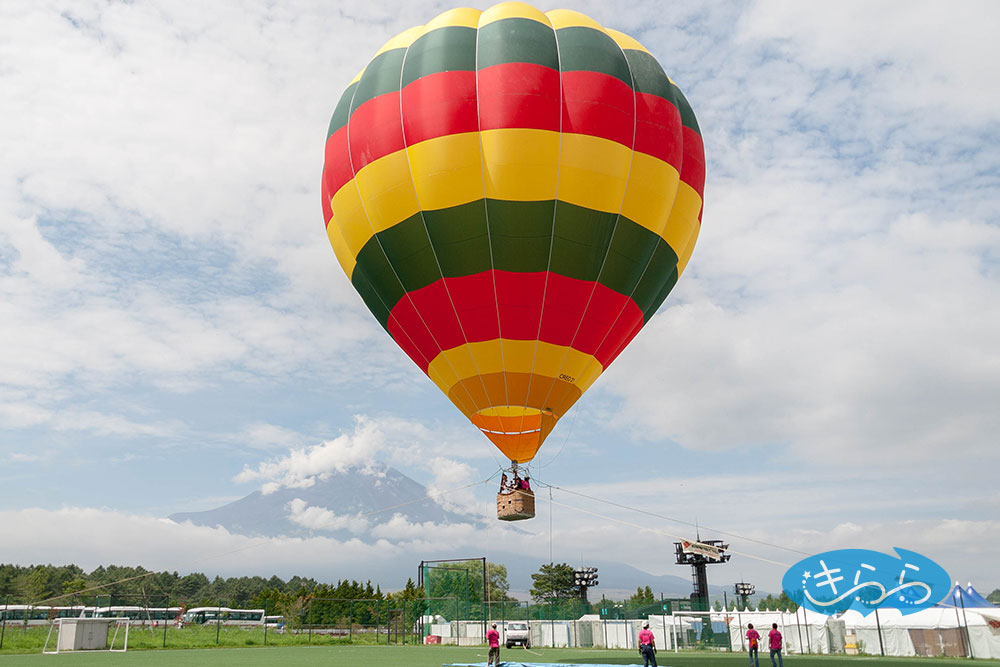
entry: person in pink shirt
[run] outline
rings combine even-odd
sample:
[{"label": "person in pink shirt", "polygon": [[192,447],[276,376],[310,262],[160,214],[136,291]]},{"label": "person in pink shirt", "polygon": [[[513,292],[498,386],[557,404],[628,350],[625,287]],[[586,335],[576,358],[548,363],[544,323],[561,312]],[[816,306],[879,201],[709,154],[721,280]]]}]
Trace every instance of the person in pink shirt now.
[{"label": "person in pink shirt", "polygon": [[489,646],[489,654],[487,666],[493,665],[494,667],[498,667],[499,663],[499,656],[500,652],[499,645],[499,641],[500,635],[496,628],[495,622],[491,627],[486,636]]},{"label": "person in pink shirt", "polygon": [[649,629],[649,624],[647,620],[643,625],[638,637],[640,654],[642,655],[644,662],[644,667],[649,667],[650,663],[653,667],[657,667],[655,656],[655,638],[653,634]]},{"label": "person in pink shirt", "polygon": [[[769,633],[769,638],[770,658],[772,667],[783,667],[783,660],[781,652],[782,648],[782,635],[778,629],[776,623],[772,623],[772,628]],[[775,662],[775,658],[776,654],[778,659],[777,664]]]},{"label": "person in pink shirt", "polygon": [[748,643],[750,664],[751,667],[759,667],[759,659],[758,655],[760,635],[754,628],[753,624],[751,622],[746,633],[746,638]]}]

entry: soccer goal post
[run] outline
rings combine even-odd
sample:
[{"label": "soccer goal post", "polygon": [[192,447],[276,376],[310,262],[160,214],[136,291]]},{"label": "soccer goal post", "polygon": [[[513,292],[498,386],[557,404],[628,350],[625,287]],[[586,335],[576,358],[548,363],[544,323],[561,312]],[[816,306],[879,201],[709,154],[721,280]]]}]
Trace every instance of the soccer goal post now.
[{"label": "soccer goal post", "polygon": [[[126,618],[59,618],[52,622],[42,650],[42,654],[55,654],[79,651],[102,652],[127,652],[130,621]],[[49,648],[54,629],[56,634],[53,650]]]},{"label": "soccer goal post", "polygon": [[729,624],[729,618],[735,612],[709,611],[674,611],[670,618],[672,626],[671,630],[674,640],[674,648],[675,652],[681,649],[709,649],[730,651],[732,646]]}]

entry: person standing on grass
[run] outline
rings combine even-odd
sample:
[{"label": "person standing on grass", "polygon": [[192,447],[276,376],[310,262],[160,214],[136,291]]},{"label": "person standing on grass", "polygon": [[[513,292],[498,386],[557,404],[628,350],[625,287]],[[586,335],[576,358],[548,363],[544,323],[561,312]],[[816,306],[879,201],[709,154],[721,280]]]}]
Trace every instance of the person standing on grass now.
[{"label": "person standing on grass", "polygon": [[488,666],[498,667],[499,663],[500,648],[499,647],[499,638],[500,636],[495,622],[491,627],[486,636],[489,646],[489,653],[487,665]]},{"label": "person standing on grass", "polygon": [[750,666],[753,667],[759,667],[759,661],[758,652],[760,635],[754,628],[753,624],[749,623],[746,637],[748,642]]},{"label": "person standing on grass", "polygon": [[[769,638],[770,658],[772,667],[783,667],[782,648],[782,635],[778,629],[776,623],[772,623],[772,628],[769,634]],[[776,654],[778,659],[777,663],[775,663],[775,658]]]},{"label": "person standing on grass", "polygon": [[650,663],[653,667],[657,667],[655,655],[655,638],[653,634],[649,629],[649,624],[647,620],[643,625],[638,637],[640,654],[642,655],[644,663],[644,667],[649,667]]}]

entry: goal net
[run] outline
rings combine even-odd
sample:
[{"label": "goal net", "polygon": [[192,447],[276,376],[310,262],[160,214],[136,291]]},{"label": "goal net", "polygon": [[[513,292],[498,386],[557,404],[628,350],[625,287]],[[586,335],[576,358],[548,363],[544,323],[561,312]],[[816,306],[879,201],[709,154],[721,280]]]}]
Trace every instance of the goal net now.
[{"label": "goal net", "polygon": [[[43,654],[55,654],[78,651],[99,652],[127,652],[130,621],[125,618],[59,618],[52,622],[42,650]],[[49,647],[55,630],[54,649]]]},{"label": "goal net", "polygon": [[729,650],[731,643],[728,616],[733,615],[726,612],[704,611],[674,611],[669,618],[671,626],[666,630],[671,633],[674,640],[673,645],[679,650],[692,649]]}]

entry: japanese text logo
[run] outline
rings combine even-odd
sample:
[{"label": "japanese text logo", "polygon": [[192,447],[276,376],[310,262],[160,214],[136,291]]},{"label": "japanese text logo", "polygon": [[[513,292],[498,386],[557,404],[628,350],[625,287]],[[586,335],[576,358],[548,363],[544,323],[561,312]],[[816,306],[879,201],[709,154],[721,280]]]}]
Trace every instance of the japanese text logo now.
[{"label": "japanese text logo", "polygon": [[787,595],[796,603],[810,610],[830,615],[853,608],[866,616],[877,608],[895,608],[905,615],[933,606],[950,594],[950,578],[946,571],[935,562],[915,552],[894,548],[899,558],[876,551],[858,549],[836,550],[808,557],[793,565],[783,577],[782,586]]}]

